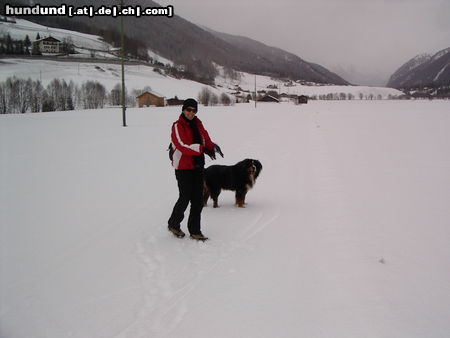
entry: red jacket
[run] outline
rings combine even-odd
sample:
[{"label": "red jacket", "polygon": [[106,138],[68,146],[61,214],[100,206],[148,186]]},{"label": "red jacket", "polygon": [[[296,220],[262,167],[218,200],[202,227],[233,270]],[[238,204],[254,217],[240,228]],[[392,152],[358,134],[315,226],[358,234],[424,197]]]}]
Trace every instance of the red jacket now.
[{"label": "red jacket", "polygon": [[204,152],[204,147],[210,150],[214,150],[214,144],[211,140],[200,119],[195,117],[196,124],[202,139],[202,144],[194,144],[194,137],[193,132],[188,123],[181,115],[177,121],[173,123],[172,128],[171,137],[172,145],[174,149],[172,164],[175,169],[195,169],[194,158],[192,157],[202,155]]}]

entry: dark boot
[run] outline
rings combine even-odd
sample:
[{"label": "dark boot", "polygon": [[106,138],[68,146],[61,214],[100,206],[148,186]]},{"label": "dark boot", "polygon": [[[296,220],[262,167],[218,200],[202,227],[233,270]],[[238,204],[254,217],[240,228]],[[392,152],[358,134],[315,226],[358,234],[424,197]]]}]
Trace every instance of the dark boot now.
[{"label": "dark boot", "polygon": [[205,241],[208,240],[208,237],[206,237],[202,234],[201,233],[199,234],[192,234],[189,236],[193,239],[201,241]]},{"label": "dark boot", "polygon": [[185,237],[185,233],[180,229],[173,228],[169,226],[168,229],[169,231],[173,233],[176,237],[181,238]]}]

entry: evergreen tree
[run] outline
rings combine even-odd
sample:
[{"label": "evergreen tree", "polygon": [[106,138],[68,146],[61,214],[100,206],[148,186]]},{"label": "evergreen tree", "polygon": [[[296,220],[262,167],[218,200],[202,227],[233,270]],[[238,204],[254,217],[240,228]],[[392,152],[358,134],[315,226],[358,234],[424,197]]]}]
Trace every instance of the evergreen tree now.
[{"label": "evergreen tree", "polygon": [[12,54],[13,52],[13,44],[12,39],[9,33],[8,32],[6,39],[6,54]]},{"label": "evergreen tree", "polygon": [[39,44],[40,43],[35,42],[34,44],[33,42],[31,54],[34,55],[41,55]]},{"label": "evergreen tree", "polygon": [[25,52],[26,55],[29,55],[30,54],[30,50],[29,47],[31,46],[31,42],[28,35],[27,34],[24,40]]}]

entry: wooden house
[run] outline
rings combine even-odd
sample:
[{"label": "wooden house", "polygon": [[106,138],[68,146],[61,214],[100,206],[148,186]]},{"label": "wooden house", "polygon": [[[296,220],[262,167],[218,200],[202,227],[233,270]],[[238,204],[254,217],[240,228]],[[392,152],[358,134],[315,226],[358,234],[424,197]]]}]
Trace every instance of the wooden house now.
[{"label": "wooden house", "polygon": [[165,106],[165,101],[164,97],[163,97],[147,91],[136,97],[138,101],[138,104],[139,108],[146,106],[146,107],[153,106],[161,107]]},{"label": "wooden house", "polygon": [[298,98],[298,104],[307,104],[308,102],[308,96],[304,95],[299,95]]}]

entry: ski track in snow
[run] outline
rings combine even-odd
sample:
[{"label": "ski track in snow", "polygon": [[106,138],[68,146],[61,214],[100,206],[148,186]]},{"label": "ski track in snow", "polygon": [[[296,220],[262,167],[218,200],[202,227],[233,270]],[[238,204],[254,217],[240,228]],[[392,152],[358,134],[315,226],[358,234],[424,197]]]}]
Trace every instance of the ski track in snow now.
[{"label": "ski track in snow", "polygon": [[[117,338],[142,338],[151,336],[166,337],[183,321],[185,315],[188,311],[188,305],[186,300],[193,291],[197,289],[199,285],[207,275],[224,263],[239,250],[249,250],[249,242],[277,219],[278,215],[269,216],[265,213],[260,213],[253,221],[238,234],[236,239],[229,241],[215,239],[204,242],[197,242],[187,238],[181,239],[174,238],[163,228],[159,230],[157,235],[153,235],[136,244],[136,254],[142,266],[142,281],[143,303],[134,321],[115,337]],[[167,253],[166,245],[173,245],[173,255]],[[180,262],[185,266],[179,266]]]}]

